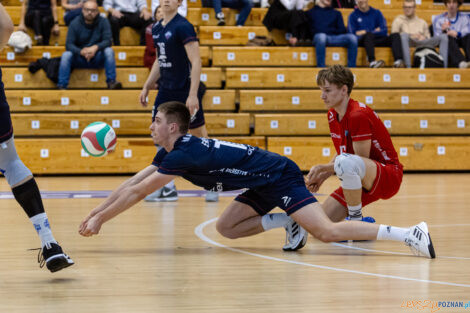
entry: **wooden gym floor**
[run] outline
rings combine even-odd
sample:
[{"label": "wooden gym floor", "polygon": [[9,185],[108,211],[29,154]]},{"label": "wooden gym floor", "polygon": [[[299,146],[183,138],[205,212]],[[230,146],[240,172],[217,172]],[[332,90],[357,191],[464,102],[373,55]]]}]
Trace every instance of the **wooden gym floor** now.
[{"label": "wooden gym floor", "polygon": [[[467,200],[470,183],[470,174],[407,174],[398,195],[387,201],[381,201],[366,208],[365,214],[375,217],[379,223],[408,227],[423,220],[428,222],[438,258],[433,260],[411,256],[408,247],[396,242],[369,242],[349,244],[324,244],[310,237],[307,246],[297,253],[286,253],[281,250],[284,240],[284,230],[275,230],[249,238],[234,240],[223,239],[214,229],[214,220],[233,198],[224,196],[219,203],[206,204],[201,197],[181,197],[177,203],[141,203],[103,226],[100,236],[89,238],[80,237],[77,232],[80,220],[103,199],[87,198],[45,199],[45,204],[55,236],[75,262],[74,266],[54,274],[39,268],[36,262],[36,252],[26,249],[39,247],[39,241],[32,226],[18,205],[4,193],[0,193],[2,217],[0,224],[0,312],[276,312],[465,312],[470,309],[437,307],[437,301],[457,301],[466,304],[470,299],[470,206]],[[38,182],[43,192],[112,190],[126,177],[39,177]],[[338,182],[332,177],[320,191],[326,193],[333,190]],[[176,184],[180,190],[197,189],[179,179]],[[416,301],[433,300],[434,308],[420,306]],[[0,178],[0,191],[9,191],[6,181]],[[321,202],[326,196],[319,196]]]}]

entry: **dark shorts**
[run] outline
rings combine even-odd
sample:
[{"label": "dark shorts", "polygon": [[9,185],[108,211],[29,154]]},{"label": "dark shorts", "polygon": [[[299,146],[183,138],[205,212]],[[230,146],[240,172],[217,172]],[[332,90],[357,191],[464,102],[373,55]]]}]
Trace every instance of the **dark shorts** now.
[{"label": "dark shorts", "polygon": [[[152,113],[152,121],[153,121],[158,110],[158,106],[163,103],[170,101],[177,101],[181,102],[185,104],[189,93],[189,89],[184,91],[175,91],[160,89],[158,92],[154,105]],[[204,113],[202,105],[202,100],[205,93],[205,86],[201,83],[198,90],[199,109],[194,119],[190,122],[189,129],[197,128],[205,125]]]},{"label": "dark shorts", "polygon": [[[403,170],[399,166],[390,164],[385,164],[375,161],[377,168],[377,176],[370,191],[363,189],[362,192],[362,205],[363,207],[380,199],[388,199],[395,195],[398,192],[401,185],[403,174]],[[330,195],[345,207],[348,207],[341,186]]]},{"label": "dark shorts", "polygon": [[279,207],[289,215],[309,204],[317,202],[317,199],[307,190],[302,173],[297,165],[293,161],[289,160],[286,165],[280,178],[272,184],[258,188],[253,189],[249,189],[235,198],[236,201],[249,205],[260,215],[264,215],[266,214],[276,207]]},{"label": "dark shorts", "polygon": [[[6,98],[3,88],[0,88],[0,143],[1,143],[10,139],[13,135],[13,130],[11,120],[9,107]],[[3,83],[0,81],[1,86],[0,87],[3,87]]]}]

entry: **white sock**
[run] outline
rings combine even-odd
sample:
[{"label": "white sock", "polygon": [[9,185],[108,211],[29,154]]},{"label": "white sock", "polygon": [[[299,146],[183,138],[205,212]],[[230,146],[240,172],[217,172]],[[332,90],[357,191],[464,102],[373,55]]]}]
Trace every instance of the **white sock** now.
[{"label": "white sock", "polygon": [[30,220],[35,228],[39,236],[41,241],[42,247],[44,247],[46,243],[51,243],[49,242],[57,243],[54,237],[53,236],[50,226],[46,213],[40,213],[30,218]]},{"label": "white sock", "polygon": [[289,222],[290,218],[284,213],[270,213],[272,214],[267,214],[263,216],[261,221],[263,227],[265,231],[275,228],[283,227]]},{"label": "white sock", "polygon": [[362,220],[362,203],[359,204],[355,206],[353,206],[347,205],[348,209],[348,213],[351,220]]},{"label": "white sock", "polygon": [[380,224],[379,229],[377,236],[377,240],[387,240],[400,241],[404,242],[406,237],[410,230],[410,228],[404,228],[392,226],[385,225],[381,225]]},{"label": "white sock", "polygon": [[171,189],[175,189],[175,185],[173,180],[171,181],[164,186],[168,188]]}]

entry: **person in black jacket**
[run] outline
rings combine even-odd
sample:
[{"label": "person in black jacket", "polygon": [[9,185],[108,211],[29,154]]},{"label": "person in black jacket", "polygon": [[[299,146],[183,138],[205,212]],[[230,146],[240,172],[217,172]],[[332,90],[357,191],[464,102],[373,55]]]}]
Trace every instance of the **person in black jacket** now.
[{"label": "person in black jacket", "polygon": [[109,89],[122,89],[122,84],[116,81],[116,68],[114,54],[111,44],[112,38],[110,26],[108,20],[100,16],[97,3],[93,0],[89,0],[84,3],[81,15],[73,20],[69,27],[66,42],[66,51],[62,55],[59,70],[59,77],[57,85],[59,89],[66,89],[68,86],[70,75],[72,68],[105,68],[107,85]]}]

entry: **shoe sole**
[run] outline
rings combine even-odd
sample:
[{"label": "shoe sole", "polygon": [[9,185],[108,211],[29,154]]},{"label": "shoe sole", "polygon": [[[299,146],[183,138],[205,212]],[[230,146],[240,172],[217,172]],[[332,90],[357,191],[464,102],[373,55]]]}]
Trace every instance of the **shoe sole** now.
[{"label": "shoe sole", "polygon": [[167,198],[148,199],[144,199],[145,202],[176,202],[178,199],[178,197],[169,197]]},{"label": "shoe sole", "polygon": [[46,267],[52,272],[56,272],[68,267],[74,264],[74,262],[63,254],[59,255],[57,255],[50,258],[46,261]]},{"label": "shoe sole", "polygon": [[433,259],[436,257],[435,252],[431,238],[430,234],[428,233],[429,244],[428,247],[430,255],[430,258]]}]

